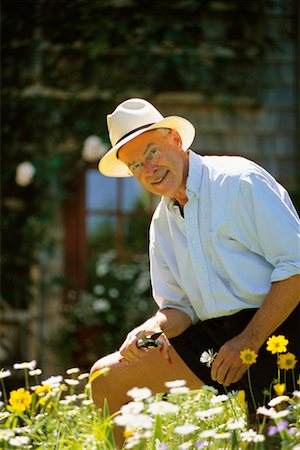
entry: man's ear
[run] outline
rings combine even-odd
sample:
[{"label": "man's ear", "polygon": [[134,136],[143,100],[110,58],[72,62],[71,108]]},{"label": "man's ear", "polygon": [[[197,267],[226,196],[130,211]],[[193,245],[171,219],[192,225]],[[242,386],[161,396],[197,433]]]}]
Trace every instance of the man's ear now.
[{"label": "man's ear", "polygon": [[171,135],[173,140],[178,146],[182,148],[182,140],[180,134],[176,131],[178,130],[172,129],[171,131]]}]

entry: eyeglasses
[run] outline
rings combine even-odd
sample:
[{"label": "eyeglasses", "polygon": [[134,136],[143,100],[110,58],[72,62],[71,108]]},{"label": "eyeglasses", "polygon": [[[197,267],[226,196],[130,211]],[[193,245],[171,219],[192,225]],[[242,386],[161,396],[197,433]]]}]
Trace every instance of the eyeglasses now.
[{"label": "eyeglasses", "polygon": [[144,161],[137,161],[131,164],[129,164],[129,168],[133,174],[135,176],[139,174],[144,167],[145,163],[154,163],[156,159],[159,155],[160,154],[160,150],[158,146],[153,146],[155,145],[151,143],[149,147],[145,153],[145,157]]}]

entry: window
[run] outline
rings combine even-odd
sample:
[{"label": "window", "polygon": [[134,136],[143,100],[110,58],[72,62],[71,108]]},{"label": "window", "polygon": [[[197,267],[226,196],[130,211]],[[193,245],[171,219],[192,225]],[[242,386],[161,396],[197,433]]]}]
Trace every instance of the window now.
[{"label": "window", "polygon": [[103,176],[95,167],[88,167],[82,173],[78,174],[70,187],[71,194],[66,206],[65,229],[65,270],[68,282],[68,296],[70,291],[88,289],[93,282],[93,276],[96,262],[102,254],[114,250],[118,259],[122,260],[129,259],[134,255],[148,253],[148,232],[150,220],[154,209],[159,199],[148,192],[132,177],[124,178],[112,178]]}]

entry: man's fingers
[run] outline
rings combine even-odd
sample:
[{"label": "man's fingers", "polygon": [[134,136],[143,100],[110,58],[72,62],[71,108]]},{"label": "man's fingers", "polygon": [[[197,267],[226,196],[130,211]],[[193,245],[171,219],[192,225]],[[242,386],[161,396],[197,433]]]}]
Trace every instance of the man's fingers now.
[{"label": "man's fingers", "polygon": [[214,360],[211,369],[211,376],[214,381],[219,381],[217,380],[218,374],[218,372],[220,367],[223,362],[223,359],[221,355],[219,353]]},{"label": "man's fingers", "polygon": [[136,339],[131,343],[126,345],[126,340],[122,345],[119,350],[121,357],[121,361],[126,363],[130,363],[140,359],[146,352],[151,351],[160,351],[164,359],[168,360],[170,363],[169,349],[170,351],[170,344],[167,338],[165,336],[161,339],[162,345],[163,343],[162,347],[152,348],[140,348],[138,345],[138,339]]},{"label": "man's fingers", "polygon": [[162,342],[163,344],[163,345],[159,350],[162,354],[163,358],[171,362],[169,353],[170,349],[170,344],[168,340],[164,341],[166,342]]},{"label": "man's fingers", "polygon": [[213,380],[227,387],[231,384],[239,381],[246,371],[246,367],[239,362],[232,361],[231,363],[227,362],[224,360],[220,362],[214,360],[214,366],[211,371],[211,376]]},{"label": "man's fingers", "polygon": [[220,384],[224,384],[228,372],[230,368],[230,366],[227,362],[223,360],[223,361],[217,363],[217,365],[214,369],[214,377],[216,378],[211,377]]},{"label": "man's fingers", "polygon": [[123,360],[124,361],[129,363],[140,359],[143,355],[143,350],[138,351],[140,352],[136,352],[131,348],[133,347],[129,347],[121,351],[120,352],[121,355]]},{"label": "man's fingers", "polygon": [[245,373],[247,369],[247,367],[243,364],[241,364],[238,368],[235,374],[232,378],[232,379],[231,383],[235,383],[240,380]]}]

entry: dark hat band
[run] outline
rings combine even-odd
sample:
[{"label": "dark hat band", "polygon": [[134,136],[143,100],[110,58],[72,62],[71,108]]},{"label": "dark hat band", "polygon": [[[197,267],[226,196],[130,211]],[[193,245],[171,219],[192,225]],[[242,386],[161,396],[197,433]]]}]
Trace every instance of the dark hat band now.
[{"label": "dark hat band", "polygon": [[115,146],[122,140],[134,133],[145,128],[145,129],[153,125],[156,122],[152,123],[146,124],[137,128],[132,130],[124,135],[116,142],[114,146]]}]

